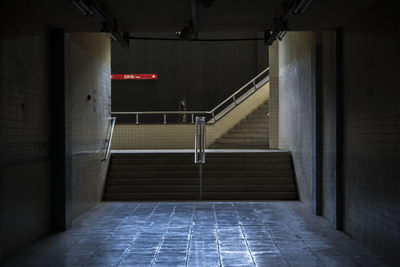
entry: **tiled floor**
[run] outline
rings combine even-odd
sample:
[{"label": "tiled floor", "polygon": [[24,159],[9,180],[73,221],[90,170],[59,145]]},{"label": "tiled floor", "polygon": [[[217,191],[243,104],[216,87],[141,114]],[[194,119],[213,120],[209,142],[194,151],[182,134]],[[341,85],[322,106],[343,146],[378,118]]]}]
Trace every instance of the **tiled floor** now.
[{"label": "tiled floor", "polygon": [[179,266],[313,266],[388,266],[368,250],[345,234],[333,230],[325,219],[312,215],[308,207],[297,201],[292,202],[123,202],[103,202],[90,212],[76,219],[71,230],[45,238],[6,262],[5,266]]}]

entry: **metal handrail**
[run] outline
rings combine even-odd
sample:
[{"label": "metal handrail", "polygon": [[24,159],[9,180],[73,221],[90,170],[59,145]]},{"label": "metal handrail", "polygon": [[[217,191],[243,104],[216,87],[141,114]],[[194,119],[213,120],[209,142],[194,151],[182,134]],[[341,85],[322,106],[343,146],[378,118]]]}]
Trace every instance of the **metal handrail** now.
[{"label": "metal handrail", "polygon": [[261,72],[255,77],[239,89],[231,95],[228,97],[213,109],[209,112],[211,113],[216,111],[214,110],[216,110],[229,100],[231,99],[235,100],[237,94],[239,93],[249,85],[251,84],[255,85],[254,84],[253,82],[261,76],[268,71],[269,71],[269,67],[267,68]]},{"label": "metal handrail", "polygon": [[206,143],[205,132],[206,122],[205,117],[196,117],[194,130],[195,130],[195,136],[194,144],[195,142],[194,156],[194,160],[195,164],[198,164],[199,170],[199,199],[202,200],[203,182],[203,175],[202,168],[204,163],[205,165],[205,153],[206,153],[205,149]]},{"label": "metal handrail", "polygon": [[205,135],[205,117],[196,117],[195,124],[195,154],[194,152],[195,159],[194,159],[196,164],[205,163],[205,140],[206,142]]},{"label": "metal handrail", "polygon": [[106,153],[104,155],[101,160],[103,161],[108,159],[109,155],[110,155],[111,143],[113,135],[114,127],[115,127],[116,117],[111,117],[111,122],[110,120],[111,126],[108,128],[109,130],[107,134],[110,133],[108,138],[106,139],[107,147]]},{"label": "metal handrail", "polygon": [[[156,114],[163,115],[164,120],[163,123],[167,125],[166,114],[191,114],[191,123],[194,124],[194,115],[198,114],[211,115],[214,120],[211,122],[207,122],[207,124],[214,124],[225,115],[219,117],[215,113],[218,109],[222,107],[230,100],[232,100],[231,105],[233,102],[235,107],[237,105],[246,99],[259,89],[257,87],[256,80],[269,71],[269,67],[268,67],[235,92],[228,97],[219,104],[216,107],[209,111],[146,111],[124,112],[112,112],[113,115],[136,115],[136,124],[139,124],[139,115],[152,115]],[[253,91],[238,103],[237,95],[243,91],[247,86],[252,85],[251,89],[245,92]],[[233,109],[234,107],[232,107],[227,113]]]},{"label": "metal handrail", "polygon": [[210,113],[210,111],[142,111],[140,112],[112,112],[112,114],[120,115],[124,114],[126,115],[139,114],[148,114],[146,115],[155,114],[201,114]]}]

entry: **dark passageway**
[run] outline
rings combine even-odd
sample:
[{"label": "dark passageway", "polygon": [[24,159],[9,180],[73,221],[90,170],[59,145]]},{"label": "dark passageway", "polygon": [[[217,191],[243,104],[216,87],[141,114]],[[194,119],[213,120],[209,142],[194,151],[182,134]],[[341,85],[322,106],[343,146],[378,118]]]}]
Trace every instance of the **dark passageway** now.
[{"label": "dark passageway", "polygon": [[219,266],[400,266],[400,94],[398,78],[400,74],[400,30],[395,0],[253,0],[241,1],[219,0],[119,0],[14,0],[1,3],[0,16],[0,266]]}]

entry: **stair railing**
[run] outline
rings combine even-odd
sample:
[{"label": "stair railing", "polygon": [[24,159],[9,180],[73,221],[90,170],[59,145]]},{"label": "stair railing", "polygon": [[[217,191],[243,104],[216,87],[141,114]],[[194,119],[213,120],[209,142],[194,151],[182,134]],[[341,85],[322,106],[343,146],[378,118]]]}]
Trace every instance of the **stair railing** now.
[{"label": "stair railing", "polygon": [[202,167],[204,163],[205,165],[205,148],[206,144],[205,133],[205,124],[206,122],[205,117],[196,117],[195,122],[195,143],[194,158],[195,164],[198,164],[199,168],[199,199],[202,200],[202,193],[203,189],[202,188],[203,184],[202,177],[203,179],[202,171]]},{"label": "stair railing", "polygon": [[107,135],[105,140],[106,148],[105,153],[103,153],[101,160],[103,161],[108,159],[110,154],[111,144],[114,130],[116,119],[116,117],[111,117],[109,126],[107,131]]},{"label": "stair railing", "polygon": [[[214,108],[209,111],[150,111],[128,112],[112,112],[113,115],[135,115],[135,124],[140,124],[139,119],[139,115],[158,115],[162,116],[162,120],[163,124],[167,124],[167,115],[179,115],[186,114],[191,116],[191,124],[195,124],[195,115],[203,115],[207,119],[206,124],[214,124],[235,108],[239,104],[244,101],[253,94],[260,88],[266,84],[269,80],[269,68],[267,68],[261,72],[247,83],[235,92],[229,96]],[[261,77],[262,79],[257,82]]]}]

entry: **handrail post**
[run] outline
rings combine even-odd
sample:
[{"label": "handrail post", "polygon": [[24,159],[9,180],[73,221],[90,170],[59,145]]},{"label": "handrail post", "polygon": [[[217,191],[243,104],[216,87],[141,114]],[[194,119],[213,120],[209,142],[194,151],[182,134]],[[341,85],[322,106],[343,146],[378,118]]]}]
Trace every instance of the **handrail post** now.
[{"label": "handrail post", "polygon": [[140,114],[136,113],[136,124],[139,124],[139,115]]},{"label": "handrail post", "polygon": [[206,143],[205,134],[205,117],[196,117],[195,124],[195,154],[194,156],[195,160],[195,164],[199,164],[199,199],[202,200],[203,198],[202,192],[203,190],[203,181],[202,166],[205,162],[205,141]]},{"label": "handrail post", "polygon": [[194,121],[194,114],[192,112],[191,117],[191,122],[193,125]]},{"label": "handrail post", "polygon": [[236,107],[237,104],[236,100],[236,96],[234,95],[232,98],[235,105]]},{"label": "handrail post", "polygon": [[167,124],[166,117],[166,113],[164,113],[164,122],[162,123]]}]

